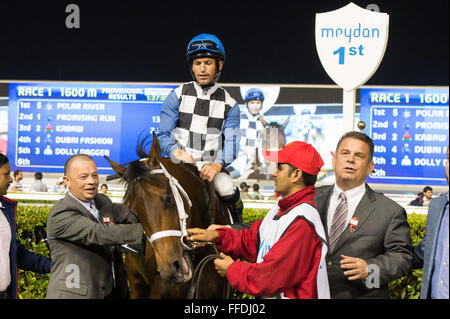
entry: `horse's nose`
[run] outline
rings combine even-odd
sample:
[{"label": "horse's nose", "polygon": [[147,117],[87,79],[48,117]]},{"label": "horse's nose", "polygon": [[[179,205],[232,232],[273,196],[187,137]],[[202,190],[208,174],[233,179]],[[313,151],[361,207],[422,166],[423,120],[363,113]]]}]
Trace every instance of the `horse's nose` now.
[{"label": "horse's nose", "polygon": [[178,281],[178,280],[182,280],[184,276],[183,267],[179,260],[175,260],[172,264],[172,269],[175,276],[175,280]]},{"label": "horse's nose", "polygon": [[190,267],[184,257],[180,259],[176,259],[172,264],[172,273],[175,281],[178,282],[183,282],[190,279],[191,275]]}]

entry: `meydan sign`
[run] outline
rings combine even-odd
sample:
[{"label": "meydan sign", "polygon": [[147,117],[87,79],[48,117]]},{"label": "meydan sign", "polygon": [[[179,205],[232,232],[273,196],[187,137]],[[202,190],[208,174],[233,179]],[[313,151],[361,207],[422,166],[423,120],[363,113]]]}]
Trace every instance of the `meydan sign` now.
[{"label": "meydan sign", "polygon": [[[315,36],[318,55],[325,70],[335,83],[344,89],[344,119],[345,131],[353,130],[354,124],[354,114],[352,116],[353,122],[350,118],[350,109],[353,104],[353,113],[354,113],[355,89],[364,84],[376,71],[384,55],[387,43],[389,18],[388,14],[364,9],[353,3],[350,3],[344,7],[333,11],[316,14]],[[348,125],[349,121],[353,124]]]}]

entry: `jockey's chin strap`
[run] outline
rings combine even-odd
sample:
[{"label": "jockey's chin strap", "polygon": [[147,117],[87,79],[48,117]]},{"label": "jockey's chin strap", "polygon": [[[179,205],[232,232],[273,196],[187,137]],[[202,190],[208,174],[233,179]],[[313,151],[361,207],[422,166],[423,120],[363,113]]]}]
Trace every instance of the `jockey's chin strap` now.
[{"label": "jockey's chin strap", "polygon": [[[189,251],[192,247],[188,246],[182,239],[187,236],[186,218],[187,220],[188,216],[185,211],[183,199],[181,195],[186,199],[190,209],[192,206],[192,204],[189,197],[183,188],[179,183],[177,179],[171,175],[163,165],[162,163],[159,163],[161,167],[160,169],[155,169],[150,171],[150,174],[163,174],[168,178],[169,182],[176,204],[179,217],[180,225],[180,230],[166,230],[153,233],[150,237],[144,232],[151,245],[153,246],[153,242],[159,239],[166,237],[180,237],[182,246]],[[146,159],[140,159],[143,160],[148,160]]]}]

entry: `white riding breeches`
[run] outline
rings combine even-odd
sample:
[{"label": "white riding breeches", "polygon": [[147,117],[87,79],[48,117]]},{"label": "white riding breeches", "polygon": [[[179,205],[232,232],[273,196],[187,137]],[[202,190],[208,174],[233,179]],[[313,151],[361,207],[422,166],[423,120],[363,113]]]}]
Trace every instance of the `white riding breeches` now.
[{"label": "white riding breeches", "polygon": [[234,185],[232,181],[232,178],[227,174],[223,172],[220,172],[222,173],[217,174],[213,180],[214,185],[215,189],[216,190],[220,197],[224,197],[232,195],[234,192]]}]

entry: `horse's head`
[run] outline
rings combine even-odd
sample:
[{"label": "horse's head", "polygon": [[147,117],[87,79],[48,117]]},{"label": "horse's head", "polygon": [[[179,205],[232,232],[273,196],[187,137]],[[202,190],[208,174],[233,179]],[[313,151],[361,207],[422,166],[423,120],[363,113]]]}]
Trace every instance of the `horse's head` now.
[{"label": "horse's head", "polygon": [[[181,240],[183,227],[180,227],[179,203],[177,208],[176,198],[180,199],[180,195],[174,194],[172,186],[163,170],[163,166],[166,171],[174,172],[177,166],[169,160],[162,158],[157,137],[153,133],[153,142],[148,156],[144,150],[144,140],[138,145],[138,154],[141,159],[130,163],[125,167],[108,159],[113,170],[120,175],[126,184],[126,190],[123,202],[136,213],[143,228],[153,248],[159,272],[164,279],[177,283],[181,283],[190,279],[192,275],[188,262],[183,255],[183,246]],[[181,199],[181,210],[189,211],[189,206],[186,199]]]},{"label": "horse's head", "polygon": [[261,147],[263,151],[271,150],[276,149],[280,149],[286,144],[286,140],[284,130],[290,119],[289,116],[282,125],[275,122],[270,122],[265,121],[262,117],[258,118],[262,122],[264,129],[261,133]]}]

